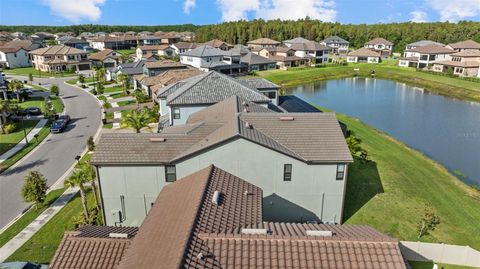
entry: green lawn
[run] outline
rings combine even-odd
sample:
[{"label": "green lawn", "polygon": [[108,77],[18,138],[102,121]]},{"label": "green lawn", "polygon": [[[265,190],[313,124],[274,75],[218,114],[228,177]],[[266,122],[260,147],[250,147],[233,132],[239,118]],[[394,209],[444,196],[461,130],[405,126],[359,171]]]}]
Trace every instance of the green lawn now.
[{"label": "green lawn", "polygon": [[4,231],[4,232],[0,234],[0,249],[6,243],[20,232],[27,226],[52,204],[66,189],[62,188],[61,189],[51,190],[47,195],[45,202],[37,207],[33,207],[29,210],[11,226]]},{"label": "green lawn", "polygon": [[[45,112],[45,103],[43,98],[41,97],[30,97],[27,101],[20,103],[18,103],[19,107],[24,108],[35,106],[35,107],[39,107],[42,111],[43,112]],[[64,107],[63,103],[59,97],[53,95],[49,97],[54,107],[57,112],[58,113],[62,112]]]},{"label": "green lawn", "polygon": [[118,93],[110,95],[110,98],[111,96],[114,100],[115,99],[128,96],[129,95],[124,95],[124,93],[122,92],[120,93]]},{"label": "green lawn", "polygon": [[[457,78],[451,78],[437,74],[433,74],[417,71],[413,68],[400,67],[393,65],[389,61],[379,64],[354,64],[314,68],[294,68],[288,71],[278,70],[274,70],[258,72],[258,75],[274,82],[283,87],[287,87],[310,83],[321,80],[349,77],[356,76],[369,77],[372,71],[375,71],[375,77],[379,78],[395,80],[426,89],[441,94],[458,98],[475,101],[480,101],[480,83]],[[356,72],[354,69],[360,69]]]},{"label": "green lawn", "polygon": [[75,74],[71,73],[50,73],[39,71],[35,69],[32,67],[24,67],[26,68],[6,69],[4,71],[6,74],[19,75],[27,76],[28,77],[30,73],[35,77],[60,77],[71,76],[75,76]]},{"label": "green lawn", "polygon": [[[345,115],[337,114],[338,119],[347,124],[348,128],[354,131],[357,137],[362,140],[362,146],[367,150],[372,161],[367,163],[357,161],[349,167],[344,213],[344,221],[349,224],[366,224],[374,227],[401,240],[407,240],[431,242],[439,242],[462,245],[467,245],[480,250],[480,191],[468,186],[452,175],[442,166],[416,151],[389,136]],[[429,235],[418,239],[416,227],[427,205],[432,206],[433,210],[441,219],[440,225]]]},{"label": "green lawn", "polygon": [[[74,199],[73,199],[63,208],[48,222],[31,238],[21,247],[9,257],[6,261],[28,261],[46,264],[50,262],[54,255],[56,250],[64,235],[65,231],[73,230],[76,229],[72,220],[81,214],[82,210],[81,199],[78,193]],[[94,206],[93,194],[90,190],[87,195],[89,206]]]},{"label": "green lawn", "polygon": [[[78,80],[78,78],[74,78],[76,79],[71,79],[66,81],[66,83],[70,84],[71,85],[76,85]],[[90,83],[94,81],[94,78],[92,77],[85,77],[85,84],[88,83]]]},{"label": "green lawn", "polygon": [[[409,261],[409,263],[412,267],[412,269],[432,269],[433,267],[433,262],[425,262]],[[439,267],[439,269],[474,269],[477,267],[471,267],[454,265],[446,264],[441,264],[437,263],[437,264]]]},{"label": "green lawn", "polygon": [[134,49],[127,49],[125,50],[115,50],[119,53],[124,56],[128,56],[128,55],[136,53],[136,50]]},{"label": "green lawn", "polygon": [[118,92],[122,92],[123,90],[124,89],[120,86],[114,86],[112,87],[105,87],[104,91],[105,93]]},{"label": "green lawn", "polygon": [[125,106],[134,104],[137,102],[134,100],[131,100],[127,101],[123,101],[117,102],[118,106]]},{"label": "green lawn", "polygon": [[[6,152],[16,145],[17,144],[23,139],[24,139],[24,131],[22,127],[22,123],[21,122],[17,122],[15,131],[9,134],[0,134],[0,155]],[[27,134],[32,130],[39,121],[40,120],[26,120],[25,119],[24,124]]]}]

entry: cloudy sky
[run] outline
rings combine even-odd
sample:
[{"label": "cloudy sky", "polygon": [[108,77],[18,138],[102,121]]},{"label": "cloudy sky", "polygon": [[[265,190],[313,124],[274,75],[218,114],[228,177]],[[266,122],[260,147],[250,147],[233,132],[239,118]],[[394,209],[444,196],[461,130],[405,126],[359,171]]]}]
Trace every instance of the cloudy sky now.
[{"label": "cloudy sky", "polygon": [[0,0],[0,24],[15,25],[19,24],[34,25],[65,25],[85,23],[133,25],[157,25],[190,23],[197,24],[208,24],[241,19],[252,19],[256,18],[271,19],[296,19],[308,16],[312,18],[327,21],[346,23],[382,23],[412,21],[418,22],[471,20],[480,21],[480,0],[307,0]]}]

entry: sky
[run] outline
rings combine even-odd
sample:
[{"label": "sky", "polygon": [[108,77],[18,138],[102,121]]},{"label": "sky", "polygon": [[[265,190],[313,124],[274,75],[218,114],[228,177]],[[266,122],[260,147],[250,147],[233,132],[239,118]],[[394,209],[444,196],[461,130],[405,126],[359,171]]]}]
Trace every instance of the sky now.
[{"label": "sky", "polygon": [[226,21],[233,21],[241,19],[251,20],[257,18],[268,19],[298,19],[308,17],[330,22],[361,24],[385,23],[410,21],[419,22],[448,21],[453,22],[464,20],[480,21],[480,0],[0,0],[0,25],[66,25],[92,23],[97,24],[120,25],[165,25],[190,23],[199,25],[220,23]]}]

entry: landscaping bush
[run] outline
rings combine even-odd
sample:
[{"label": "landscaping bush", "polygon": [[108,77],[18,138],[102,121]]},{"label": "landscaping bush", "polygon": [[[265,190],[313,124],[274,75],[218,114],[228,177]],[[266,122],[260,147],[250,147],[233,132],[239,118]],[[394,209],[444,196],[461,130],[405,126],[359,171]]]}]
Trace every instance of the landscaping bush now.
[{"label": "landscaping bush", "polygon": [[97,86],[97,93],[100,95],[104,94],[104,92],[105,88],[103,83],[98,83]]},{"label": "landscaping bush", "polygon": [[3,133],[4,134],[9,134],[15,131],[16,127],[16,124],[14,123],[7,123],[9,124],[5,124],[3,130],[4,128]]}]

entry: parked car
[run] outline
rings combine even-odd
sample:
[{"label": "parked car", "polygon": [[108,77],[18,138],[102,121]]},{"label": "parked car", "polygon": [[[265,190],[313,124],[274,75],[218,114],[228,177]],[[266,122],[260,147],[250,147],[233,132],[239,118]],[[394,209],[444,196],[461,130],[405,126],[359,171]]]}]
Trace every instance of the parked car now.
[{"label": "parked car", "polygon": [[28,115],[32,116],[41,115],[42,113],[41,109],[38,107],[29,107],[23,110],[20,110],[16,113],[20,116],[24,116]]},{"label": "parked car", "polygon": [[24,94],[22,93],[29,95],[33,94],[33,91],[32,90],[28,88],[23,88],[25,89],[20,89],[19,92],[20,94]]},{"label": "parked car", "polygon": [[34,263],[26,262],[8,262],[4,263],[0,263],[0,268],[5,269],[48,269],[48,266]]},{"label": "parked car", "polygon": [[65,129],[68,124],[70,120],[70,116],[68,115],[63,115],[53,122],[50,128],[50,132],[53,133],[61,133]]}]

